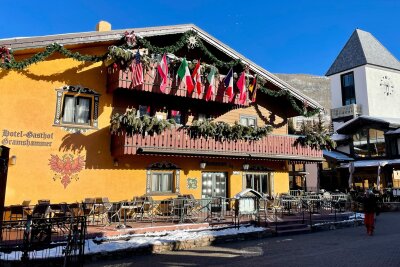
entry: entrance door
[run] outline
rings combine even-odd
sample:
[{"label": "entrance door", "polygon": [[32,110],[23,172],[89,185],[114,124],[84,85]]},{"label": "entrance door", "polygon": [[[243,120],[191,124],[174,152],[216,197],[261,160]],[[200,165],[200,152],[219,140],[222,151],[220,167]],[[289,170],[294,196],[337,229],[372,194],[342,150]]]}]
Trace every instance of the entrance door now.
[{"label": "entrance door", "polygon": [[226,197],[227,193],[227,174],[222,172],[203,172],[202,175],[202,198],[222,197]]}]

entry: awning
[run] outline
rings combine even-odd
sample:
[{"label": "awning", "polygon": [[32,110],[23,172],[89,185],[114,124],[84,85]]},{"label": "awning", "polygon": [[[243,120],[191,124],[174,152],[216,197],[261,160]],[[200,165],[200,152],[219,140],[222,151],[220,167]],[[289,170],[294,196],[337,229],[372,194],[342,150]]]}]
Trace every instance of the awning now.
[{"label": "awning", "polygon": [[387,135],[391,135],[394,134],[392,135],[399,134],[400,134],[400,128],[395,130],[390,130],[385,133]]},{"label": "awning", "polygon": [[[387,165],[395,165],[400,164],[400,159],[394,159],[392,160],[370,160],[354,161],[354,166],[355,168],[372,167],[376,167],[380,166],[383,167]],[[347,168],[349,167],[349,163],[342,163],[340,166],[340,168]]]},{"label": "awning", "polygon": [[342,153],[335,151],[323,150],[323,154],[324,158],[335,159],[333,160],[340,161],[353,161],[354,159]]}]

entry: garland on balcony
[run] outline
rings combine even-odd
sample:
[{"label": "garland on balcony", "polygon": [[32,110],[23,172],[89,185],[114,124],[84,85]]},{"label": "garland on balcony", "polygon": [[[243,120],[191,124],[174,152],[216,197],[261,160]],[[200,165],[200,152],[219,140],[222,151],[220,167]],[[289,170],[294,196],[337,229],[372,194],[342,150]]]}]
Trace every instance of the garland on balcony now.
[{"label": "garland on balcony", "polygon": [[308,104],[305,100],[305,103],[304,101],[302,106],[299,106],[296,101],[292,94],[287,90],[283,90],[277,91],[266,88],[261,85],[258,85],[258,90],[259,90],[263,93],[273,97],[286,97],[287,99],[290,103],[293,108],[302,116],[307,117],[311,117],[315,115],[320,113],[322,111],[318,108],[317,108],[313,110],[307,110]]},{"label": "garland on balcony", "polygon": [[170,120],[160,119],[146,115],[139,117],[136,116],[136,108],[128,111],[124,114],[119,114],[117,113],[112,116],[110,122],[110,131],[114,134],[119,132],[124,131],[129,135],[138,134],[150,134],[148,135],[160,134],[166,129],[170,129],[174,124],[175,126],[175,121],[171,119]]},{"label": "garland on balcony", "polygon": [[243,65],[240,59],[232,60],[228,62],[223,61],[218,59],[214,54],[209,51],[201,39],[195,31],[190,30],[185,32],[184,32],[180,39],[173,45],[162,47],[158,47],[153,45],[147,40],[143,38],[139,37],[136,40],[138,44],[143,47],[156,54],[160,54],[169,53],[173,54],[175,53],[184,47],[187,46],[188,49],[192,49],[197,46],[209,59],[215,67],[223,67],[230,68],[239,64]]},{"label": "garland on balcony", "polygon": [[230,140],[258,140],[264,137],[270,133],[273,129],[272,125],[268,125],[264,127],[253,127],[245,126],[241,125],[236,122],[232,126],[225,122],[219,121],[215,122],[208,120],[202,121],[194,120],[190,126],[183,127],[190,130],[191,136],[195,138],[202,137],[209,138],[213,138],[219,141]]},{"label": "garland on balcony", "polygon": [[2,47],[0,50],[0,56],[3,60],[0,64],[0,68],[10,70],[22,70],[33,64],[43,61],[48,57],[52,55],[53,53],[58,52],[68,58],[72,58],[79,61],[83,61],[96,62],[102,61],[107,58],[107,54],[99,56],[93,55],[89,55],[81,54],[78,52],[73,52],[65,48],[61,44],[55,43],[46,46],[44,51],[36,53],[36,54],[26,59],[20,61],[16,61],[13,55],[13,51],[7,48]]},{"label": "garland on balcony", "polygon": [[327,150],[331,150],[335,148],[336,144],[334,140],[332,140],[330,135],[324,125],[323,119],[321,114],[318,115],[318,121],[311,124],[307,124],[304,120],[299,133],[303,135],[296,139],[294,146],[298,144],[302,146],[308,146],[314,149]]}]

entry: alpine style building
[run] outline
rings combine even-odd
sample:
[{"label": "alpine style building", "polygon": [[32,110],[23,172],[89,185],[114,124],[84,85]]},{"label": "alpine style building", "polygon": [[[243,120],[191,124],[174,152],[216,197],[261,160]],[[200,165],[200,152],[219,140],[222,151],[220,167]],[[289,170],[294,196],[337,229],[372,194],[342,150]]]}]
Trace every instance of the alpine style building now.
[{"label": "alpine style building", "polygon": [[40,199],[48,199],[54,202],[78,202],[87,197],[108,197],[112,202],[147,194],[159,199],[182,194],[192,194],[195,198],[216,197],[231,197],[248,187],[270,195],[289,191],[289,166],[294,163],[322,162],[322,151],[295,145],[296,136],[288,135],[287,119],[307,112],[311,113],[321,108],[319,104],[194,25],[188,25],[112,30],[110,24],[100,21],[95,32],[89,32],[0,40],[1,67],[0,72],[1,103],[0,122],[3,145],[10,147],[10,161],[6,191],[6,204],[16,204],[28,199],[33,203]]}]

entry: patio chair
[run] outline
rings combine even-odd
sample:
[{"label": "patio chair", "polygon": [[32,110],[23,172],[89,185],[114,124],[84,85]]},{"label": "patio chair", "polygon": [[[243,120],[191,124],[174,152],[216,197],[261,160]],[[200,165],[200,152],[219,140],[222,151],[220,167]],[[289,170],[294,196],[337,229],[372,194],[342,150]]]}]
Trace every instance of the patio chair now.
[{"label": "patio chair", "polygon": [[38,199],[38,204],[50,204],[50,200],[48,199],[40,199],[39,201]]},{"label": "patio chair", "polygon": [[24,214],[24,206],[20,205],[11,205],[10,208],[10,219],[11,221],[16,220],[21,220],[25,217]]},{"label": "patio chair", "polygon": [[68,208],[67,203],[61,203],[59,204],[50,204],[50,211],[49,209],[50,217],[53,218],[62,218],[67,216],[67,214]]},{"label": "patio chair", "polygon": [[109,223],[108,218],[108,213],[112,206],[112,203],[110,203],[107,197],[102,197],[104,198],[97,198],[96,197],[95,202],[93,205],[92,211],[90,215],[91,215],[92,222],[101,222],[103,225],[106,221],[107,225]]},{"label": "patio chair", "polygon": [[32,218],[35,219],[40,219],[49,218],[50,216],[50,205],[48,204],[36,204],[32,212]]},{"label": "patio chair", "polygon": [[84,214],[84,210],[83,212],[82,205],[79,203],[72,203],[68,205],[68,212],[67,212],[70,216],[75,217],[83,216]]}]

